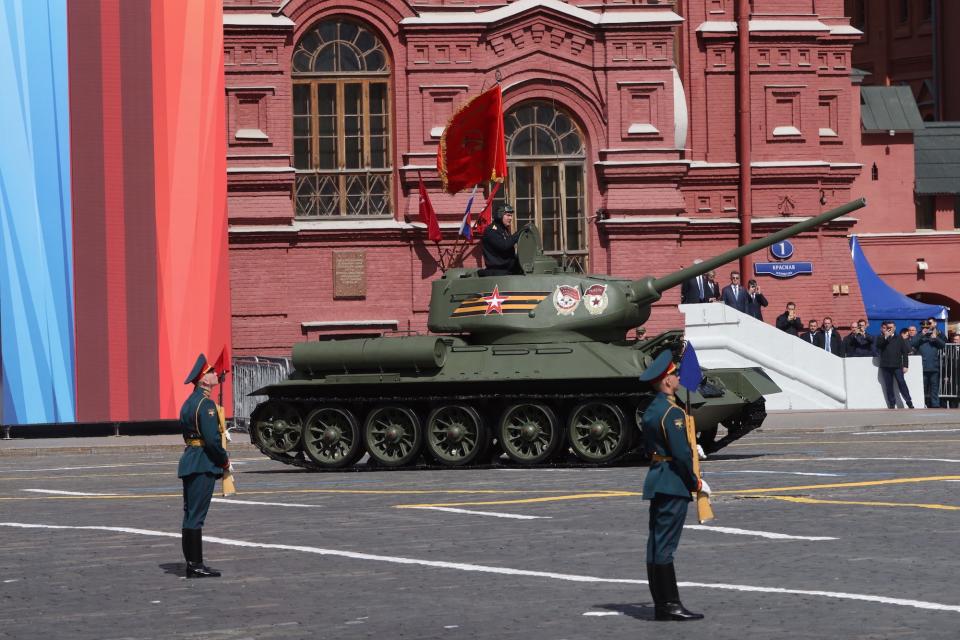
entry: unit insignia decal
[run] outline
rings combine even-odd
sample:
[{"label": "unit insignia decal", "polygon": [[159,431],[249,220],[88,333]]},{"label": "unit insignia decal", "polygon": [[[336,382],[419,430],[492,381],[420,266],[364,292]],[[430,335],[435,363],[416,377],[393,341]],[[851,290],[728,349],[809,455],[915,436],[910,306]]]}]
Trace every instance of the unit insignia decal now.
[{"label": "unit insignia decal", "polygon": [[681,430],[685,428],[684,420],[682,419],[675,419],[674,422],[675,427]]},{"label": "unit insignia decal", "polygon": [[497,284],[491,292],[481,292],[472,294],[455,308],[450,317],[458,318],[471,316],[504,315],[530,312],[549,295],[545,292],[535,292],[513,291],[500,292]]},{"label": "unit insignia decal", "polygon": [[587,289],[584,294],[586,309],[592,315],[598,315],[603,313],[608,306],[609,302],[607,291],[607,285],[601,284],[594,284]]},{"label": "unit insignia decal", "polygon": [[553,295],[553,303],[559,315],[573,315],[581,301],[581,294],[579,286],[558,285]]}]

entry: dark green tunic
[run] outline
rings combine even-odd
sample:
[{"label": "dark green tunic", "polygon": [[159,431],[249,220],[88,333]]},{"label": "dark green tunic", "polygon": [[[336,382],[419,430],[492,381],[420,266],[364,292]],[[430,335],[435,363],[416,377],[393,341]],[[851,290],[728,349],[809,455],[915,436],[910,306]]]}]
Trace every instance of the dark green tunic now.
[{"label": "dark green tunic", "polygon": [[226,464],[229,456],[221,444],[217,406],[198,385],[185,402],[180,411],[180,423],[184,440],[203,439],[203,446],[186,446],[178,464],[178,475],[183,481],[184,515],[182,527],[186,529],[200,529],[203,525],[213,493],[216,479],[224,474],[222,465]]},{"label": "dark green tunic", "polygon": [[668,461],[652,462],[644,483],[643,499],[650,500],[649,532],[646,560],[648,564],[671,564],[680,538],[692,492],[697,489],[698,479],[693,470],[693,455],[686,437],[686,413],[673,402],[673,397],[659,392],[643,414],[643,433],[647,454],[673,458]]}]

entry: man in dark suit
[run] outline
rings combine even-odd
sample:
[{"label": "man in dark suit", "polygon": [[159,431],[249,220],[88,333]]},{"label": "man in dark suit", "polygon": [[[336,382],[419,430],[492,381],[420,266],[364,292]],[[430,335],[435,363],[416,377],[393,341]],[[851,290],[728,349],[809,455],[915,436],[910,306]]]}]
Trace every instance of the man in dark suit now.
[{"label": "man in dark suit", "polygon": [[643,499],[650,501],[649,514],[649,534],[646,551],[648,580],[655,607],[655,620],[701,620],[704,615],[688,611],[680,601],[673,561],[674,553],[678,546],[692,492],[710,493],[710,488],[694,471],[692,451],[687,438],[686,415],[683,409],[676,404],[675,393],[679,386],[676,366],[672,361],[670,350],[664,350],[642,373],[639,380],[650,385],[657,393],[643,414],[642,427],[645,449],[651,456],[651,465],[644,482]]},{"label": "man in dark suit", "polygon": [[182,479],[183,495],[182,550],[187,562],[186,578],[220,577],[221,573],[203,564],[202,543],[202,529],[211,501],[216,481],[231,466],[227,452],[221,445],[220,423],[217,406],[210,396],[211,391],[219,382],[217,372],[208,364],[204,355],[200,354],[194,366],[183,384],[194,384],[194,390],[184,403],[180,412],[180,425],[186,446],[178,464],[178,476]]},{"label": "man in dark suit", "polygon": [[815,339],[815,345],[831,354],[843,357],[841,345],[841,339],[838,332],[834,329],[831,317],[824,317],[821,328]]},{"label": "man in dark suit", "polygon": [[843,340],[842,346],[844,357],[865,357],[872,356],[874,352],[874,337],[866,333],[866,322],[863,318],[851,324],[851,332]]},{"label": "man in dark suit", "polygon": [[716,279],[716,272],[712,270],[706,274],[705,290],[703,302],[716,302],[720,300],[721,296],[721,291]]},{"label": "man in dark suit", "polygon": [[756,280],[752,279],[748,281],[746,305],[746,313],[751,316],[763,322],[762,312],[762,308],[768,306],[768,302],[764,295],[760,292],[758,284]]},{"label": "man in dark suit", "polygon": [[[681,288],[681,304],[695,304],[705,302],[706,284],[706,275],[701,275],[694,278],[684,281]],[[702,263],[702,259],[698,258],[693,261],[694,265]]]},{"label": "man in dark suit", "polygon": [[808,330],[798,335],[803,340],[811,344],[816,346],[817,338],[819,334],[819,322],[815,319],[811,319],[808,323]]},{"label": "man in dark suit", "polygon": [[897,335],[895,324],[890,321],[884,321],[881,326],[881,334],[876,341],[876,347],[879,354],[879,366],[888,408],[893,409],[897,405],[893,386],[895,381],[908,408],[914,408],[910,394],[903,375],[907,372],[908,364],[909,346],[904,338]]},{"label": "man in dark suit", "polygon": [[747,294],[740,282],[740,275],[738,271],[732,271],[730,274],[730,285],[723,288],[721,296],[722,301],[727,305],[743,313],[746,313],[746,308]]},{"label": "man in dark suit", "polygon": [[777,328],[796,337],[803,328],[800,318],[796,314],[796,305],[793,301],[787,303],[784,312],[776,318],[775,325]]}]

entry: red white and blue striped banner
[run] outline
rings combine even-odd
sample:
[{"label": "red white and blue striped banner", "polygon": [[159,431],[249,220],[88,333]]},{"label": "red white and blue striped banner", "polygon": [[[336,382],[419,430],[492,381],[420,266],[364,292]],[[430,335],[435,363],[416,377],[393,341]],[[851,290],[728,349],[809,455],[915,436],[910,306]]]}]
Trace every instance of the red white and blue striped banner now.
[{"label": "red white and blue striped banner", "polygon": [[231,344],[226,216],[226,157],[221,3],[202,0],[5,0],[0,11],[0,84],[6,91],[0,102],[6,137],[0,148],[0,336],[3,390],[0,422],[7,424],[157,420],[175,418],[188,389],[181,382],[200,351],[213,358]]}]

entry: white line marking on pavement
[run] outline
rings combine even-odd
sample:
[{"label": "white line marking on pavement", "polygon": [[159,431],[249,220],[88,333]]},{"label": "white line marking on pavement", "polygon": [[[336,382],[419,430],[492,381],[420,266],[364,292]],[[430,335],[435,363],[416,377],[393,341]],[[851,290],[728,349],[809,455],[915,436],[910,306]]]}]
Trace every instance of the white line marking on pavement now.
[{"label": "white line marking on pavement", "polygon": [[589,611],[582,614],[584,616],[593,616],[597,617],[604,616],[618,616],[623,614],[621,612],[613,611]]},{"label": "white line marking on pavement", "polygon": [[551,519],[551,517],[545,516],[521,515],[498,512],[478,511],[446,507],[408,507],[412,509],[425,509],[456,513],[496,517],[527,520],[530,519]]},{"label": "white line marking on pavement", "polygon": [[[118,468],[127,468],[143,466],[175,466],[177,461],[167,461],[163,462],[147,462],[122,464],[100,465],[81,466],[46,468],[34,468],[6,469],[0,470],[0,473],[15,473],[61,471],[88,470]],[[230,461],[236,465],[243,465],[250,461],[260,461],[257,459],[247,459],[247,462],[236,460]]]},{"label": "white line marking on pavement", "polygon": [[701,525],[685,525],[684,529],[711,531],[736,535],[754,536],[771,539],[818,541],[822,541],[837,540],[838,538],[822,536],[799,536],[770,532],[740,529],[738,528],[722,527]]},{"label": "white line marking on pavement", "polygon": [[834,473],[800,472],[793,472],[773,470],[727,470],[721,471],[705,470],[705,473],[714,474],[734,474],[738,473],[755,474],[795,475],[804,476],[840,477],[846,474]]},{"label": "white line marking on pavement", "polygon": [[276,506],[285,507],[294,507],[317,508],[321,507],[321,505],[306,504],[269,502],[240,500],[220,498],[212,498],[212,502],[226,503],[230,504],[251,505]]},{"label": "white line marking on pavement", "polygon": [[905,430],[885,431],[853,432],[854,434],[863,436],[872,435],[906,434],[911,433],[932,433],[955,432],[960,431],[960,428],[952,428],[948,429],[925,429]]},{"label": "white line marking on pavement", "polygon": [[102,493],[80,492],[57,490],[33,489],[23,489],[23,491],[36,493],[62,495],[85,496],[114,496],[119,494]]},{"label": "white line marking on pavement", "polygon": [[[211,544],[221,544],[231,546],[301,552],[320,555],[407,565],[421,566],[481,573],[544,578],[571,582],[644,585],[649,583],[641,579],[611,578],[527,570],[490,566],[379,555],[314,547],[250,542],[209,536],[204,539]],[[946,611],[960,613],[960,605],[950,605],[934,602],[855,593],[794,589],[718,583],[681,582],[676,586],[686,588],[702,588],[734,591],[813,596],[896,605],[928,610]],[[107,531],[157,537],[180,538],[182,533],[120,527],[52,525],[10,522],[0,522],[0,526],[28,529],[79,530]]]},{"label": "white line marking on pavement", "polygon": [[771,461],[780,462],[789,462],[832,461],[899,461],[922,462],[933,462],[960,463],[960,459],[925,458],[913,457],[811,457],[809,458],[771,458]]}]

